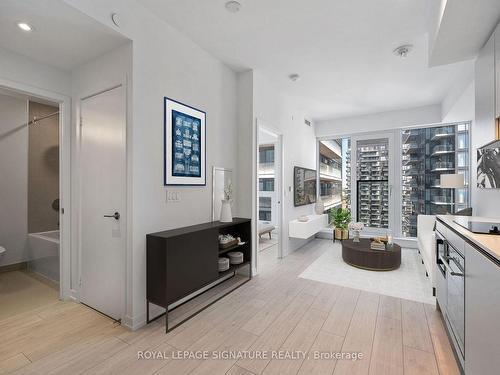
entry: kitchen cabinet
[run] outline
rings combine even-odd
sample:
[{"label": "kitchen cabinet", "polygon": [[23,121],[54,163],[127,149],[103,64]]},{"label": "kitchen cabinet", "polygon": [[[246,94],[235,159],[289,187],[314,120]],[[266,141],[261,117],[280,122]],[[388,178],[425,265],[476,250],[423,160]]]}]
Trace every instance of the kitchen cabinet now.
[{"label": "kitchen cabinet", "polygon": [[500,331],[500,265],[466,242],[465,247],[466,277],[465,288],[465,373],[486,375],[497,374],[500,367],[499,345]]},{"label": "kitchen cabinet", "polygon": [[500,333],[500,243],[494,235],[472,233],[454,221],[457,217],[445,215],[437,217],[436,232],[436,289],[437,302],[442,314],[451,344],[466,375],[489,375],[497,374],[500,367],[500,358],[498,352]]}]

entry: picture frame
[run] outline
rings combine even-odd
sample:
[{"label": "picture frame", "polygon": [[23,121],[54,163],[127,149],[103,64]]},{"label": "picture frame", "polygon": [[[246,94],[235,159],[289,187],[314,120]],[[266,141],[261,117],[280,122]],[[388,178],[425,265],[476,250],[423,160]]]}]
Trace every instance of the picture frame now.
[{"label": "picture frame", "polygon": [[477,187],[480,189],[500,189],[500,141],[496,140],[482,147],[477,149]]},{"label": "picture frame", "polygon": [[206,186],[206,113],[203,111],[167,97],[164,97],[164,186]]},{"label": "picture frame", "polygon": [[317,188],[317,184],[316,179],[317,171],[312,169],[294,166],[294,205],[295,207],[312,204],[316,202]]}]

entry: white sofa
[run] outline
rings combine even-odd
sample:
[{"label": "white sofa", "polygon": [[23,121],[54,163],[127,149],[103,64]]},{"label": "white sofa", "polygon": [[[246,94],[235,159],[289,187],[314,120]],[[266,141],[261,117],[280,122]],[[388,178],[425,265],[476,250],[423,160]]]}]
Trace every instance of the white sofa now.
[{"label": "white sofa", "polygon": [[434,230],[436,219],[435,215],[417,215],[417,231],[418,247],[424,264],[433,289],[433,295],[435,292],[436,260],[435,234]]}]

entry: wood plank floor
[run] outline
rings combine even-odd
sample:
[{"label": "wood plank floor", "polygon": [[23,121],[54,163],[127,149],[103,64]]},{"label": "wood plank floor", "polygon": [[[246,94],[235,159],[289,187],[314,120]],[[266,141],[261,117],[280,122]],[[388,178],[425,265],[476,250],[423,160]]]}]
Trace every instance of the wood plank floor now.
[{"label": "wood plank floor", "polygon": [[[85,306],[67,302],[60,302],[8,318],[0,321],[0,374],[173,374],[241,375],[276,374],[370,374],[429,374],[454,375],[459,373],[442,321],[433,306],[299,278],[297,276],[328,247],[320,246],[326,240],[314,240],[303,248],[270,266],[266,266],[264,272],[168,334],[164,332],[163,321],[158,321],[132,333]],[[186,351],[204,351],[209,355],[237,350],[268,355],[268,358],[209,358],[192,357],[180,360],[171,356]],[[362,359],[332,358],[330,353],[362,353]],[[295,353],[294,358],[271,358],[271,351],[277,354]],[[155,359],[143,359],[138,353],[153,353],[158,353]]]}]

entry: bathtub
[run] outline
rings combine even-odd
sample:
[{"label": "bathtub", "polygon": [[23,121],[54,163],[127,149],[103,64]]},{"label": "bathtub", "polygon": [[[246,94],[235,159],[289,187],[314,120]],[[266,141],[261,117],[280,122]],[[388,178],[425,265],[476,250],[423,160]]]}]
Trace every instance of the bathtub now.
[{"label": "bathtub", "polygon": [[60,235],[59,230],[52,231],[33,233],[28,234],[28,267],[30,271],[35,272],[48,279],[57,283],[59,283],[59,255]]}]

